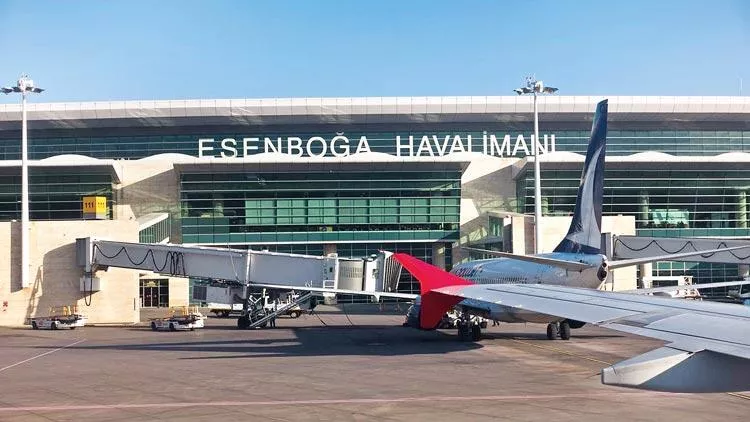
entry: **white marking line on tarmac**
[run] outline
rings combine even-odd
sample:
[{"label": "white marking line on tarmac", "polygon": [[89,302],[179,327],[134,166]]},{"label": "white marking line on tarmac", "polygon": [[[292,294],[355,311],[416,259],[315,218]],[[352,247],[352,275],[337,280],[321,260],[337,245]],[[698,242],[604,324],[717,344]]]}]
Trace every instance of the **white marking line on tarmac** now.
[{"label": "white marking line on tarmac", "polygon": [[360,399],[351,399],[268,401],[233,401],[195,402],[124,404],[76,405],[10,407],[0,407],[0,412],[38,412],[61,411],[92,410],[133,409],[144,408],[173,408],[206,407],[251,406],[292,406],[305,405],[368,404],[403,403],[446,401],[507,401],[565,399],[574,398],[611,397],[615,396],[656,398],[661,395],[667,395],[671,397],[680,396],[676,394],[649,392],[626,392],[620,393],[609,391],[600,393],[578,394],[544,395],[517,395],[495,396],[461,396],[453,397],[447,396],[386,398]]},{"label": "white marking line on tarmac", "polygon": [[85,341],[85,339],[83,339],[72,343],[50,351],[40,354],[24,360],[7,366],[0,369],[0,373],[6,370],[22,364],[36,359],[53,353],[58,351],[75,345]]}]

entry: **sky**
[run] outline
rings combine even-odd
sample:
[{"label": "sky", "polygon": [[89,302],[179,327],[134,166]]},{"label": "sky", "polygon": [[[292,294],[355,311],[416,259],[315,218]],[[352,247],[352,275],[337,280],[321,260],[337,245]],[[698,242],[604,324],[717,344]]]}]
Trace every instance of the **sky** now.
[{"label": "sky", "polygon": [[[500,0],[484,1],[398,0],[358,1],[354,0],[196,1],[192,0],[28,1],[0,0],[0,84],[13,85],[21,73],[28,73],[45,92],[32,101],[53,102],[236,98],[377,96],[508,95],[531,73],[564,95],[739,95],[742,80],[745,95],[750,95],[750,0],[672,0],[570,1]],[[0,103],[17,102],[17,97],[0,95]]]}]

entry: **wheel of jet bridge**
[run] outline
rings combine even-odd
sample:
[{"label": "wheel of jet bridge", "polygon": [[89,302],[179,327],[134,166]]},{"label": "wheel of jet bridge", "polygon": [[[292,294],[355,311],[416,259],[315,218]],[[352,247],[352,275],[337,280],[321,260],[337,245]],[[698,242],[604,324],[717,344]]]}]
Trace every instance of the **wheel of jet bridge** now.
[{"label": "wheel of jet bridge", "polygon": [[245,315],[239,317],[237,321],[237,325],[238,329],[246,329],[249,327],[250,323],[249,318]]}]

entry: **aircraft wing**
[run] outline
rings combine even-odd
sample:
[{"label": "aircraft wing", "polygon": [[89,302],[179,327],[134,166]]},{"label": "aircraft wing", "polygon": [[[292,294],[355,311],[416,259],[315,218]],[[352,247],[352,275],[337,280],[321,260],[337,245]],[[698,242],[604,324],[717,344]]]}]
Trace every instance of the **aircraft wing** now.
[{"label": "aircraft wing", "polygon": [[615,364],[603,370],[601,375],[603,384],[670,392],[721,392],[750,390],[750,307],[739,305],[700,301],[689,301],[660,297],[540,284],[487,284],[477,285],[406,254],[395,254],[396,259],[420,281],[421,294],[420,325],[424,328],[431,329],[448,308],[468,299],[472,307],[488,310],[498,306],[510,307],[592,324],[623,332],[664,340],[668,343],[663,347]]},{"label": "aircraft wing", "polygon": [[623,332],[659,339],[668,342],[666,346],[605,368],[601,377],[604,384],[671,392],[717,392],[750,390],[750,307],[720,303],[676,300],[668,298],[609,292],[587,289],[545,285],[509,285],[494,285],[447,286],[432,291],[435,293],[486,304],[507,306],[588,323]]}]

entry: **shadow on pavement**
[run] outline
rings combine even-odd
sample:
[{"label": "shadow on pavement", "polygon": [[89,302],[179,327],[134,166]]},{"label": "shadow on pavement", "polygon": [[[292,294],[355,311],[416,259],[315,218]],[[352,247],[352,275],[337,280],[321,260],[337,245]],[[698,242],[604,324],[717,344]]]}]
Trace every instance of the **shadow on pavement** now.
[{"label": "shadow on pavement", "polygon": [[[188,352],[189,356],[180,357],[180,359],[212,359],[307,356],[388,356],[430,354],[438,354],[482,348],[481,343],[466,343],[456,341],[455,336],[437,331],[425,332],[403,327],[365,326],[329,326],[327,327],[302,327],[282,329],[248,330],[234,330],[234,338],[225,340],[202,340],[196,337],[174,342],[144,342],[133,344],[104,344],[100,345],[84,343],[67,348],[73,350],[155,351]],[[285,338],[236,339],[236,337],[251,335],[255,333],[264,336],[274,332],[291,335]],[[180,333],[159,332],[163,335],[179,334]],[[218,353],[230,355],[211,355]]]}]

